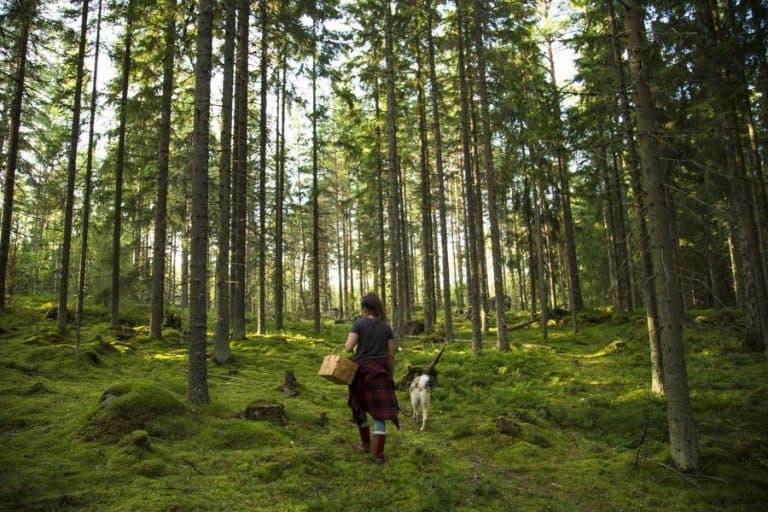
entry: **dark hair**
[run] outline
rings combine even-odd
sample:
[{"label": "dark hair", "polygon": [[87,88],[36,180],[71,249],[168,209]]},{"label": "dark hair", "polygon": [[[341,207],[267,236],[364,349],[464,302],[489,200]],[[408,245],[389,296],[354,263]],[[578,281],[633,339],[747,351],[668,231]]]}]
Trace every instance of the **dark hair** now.
[{"label": "dark hair", "polygon": [[379,320],[386,320],[386,315],[383,306],[378,296],[373,293],[369,293],[363,297],[361,303],[361,307],[366,311],[374,316]]}]

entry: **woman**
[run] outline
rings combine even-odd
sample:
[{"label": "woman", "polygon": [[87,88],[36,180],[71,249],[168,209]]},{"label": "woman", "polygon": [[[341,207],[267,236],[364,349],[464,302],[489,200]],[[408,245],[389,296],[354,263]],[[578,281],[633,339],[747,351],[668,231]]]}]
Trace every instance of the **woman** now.
[{"label": "woman", "polygon": [[358,426],[361,441],[357,448],[362,451],[370,451],[370,429],[367,416],[372,415],[374,422],[374,435],[373,452],[378,464],[385,462],[383,453],[386,433],[385,420],[391,420],[399,429],[398,416],[398,406],[393,379],[396,344],[393,331],[386,320],[382,304],[377,295],[368,293],[361,302],[362,315],[353,323],[344,348],[349,352],[356,351],[352,359],[360,365],[349,388],[349,405],[352,411],[353,419]]}]

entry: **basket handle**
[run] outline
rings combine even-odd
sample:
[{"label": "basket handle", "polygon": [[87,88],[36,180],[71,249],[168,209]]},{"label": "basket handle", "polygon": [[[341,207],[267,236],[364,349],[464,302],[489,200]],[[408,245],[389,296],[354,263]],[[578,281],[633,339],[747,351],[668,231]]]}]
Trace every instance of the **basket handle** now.
[{"label": "basket handle", "polygon": [[344,347],[344,345],[343,343],[334,347],[331,351],[331,353],[335,353],[338,349]]}]

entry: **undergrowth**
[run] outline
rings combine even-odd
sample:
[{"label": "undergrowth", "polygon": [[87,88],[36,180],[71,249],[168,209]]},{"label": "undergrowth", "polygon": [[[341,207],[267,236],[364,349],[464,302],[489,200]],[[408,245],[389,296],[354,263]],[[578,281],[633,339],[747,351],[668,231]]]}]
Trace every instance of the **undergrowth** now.
[{"label": "undergrowth", "polygon": [[[644,316],[590,312],[579,319],[579,333],[570,333],[570,318],[550,327],[550,337],[543,342],[536,324],[511,332],[512,351],[496,352],[492,335],[485,338],[482,354],[473,355],[467,342],[435,343],[434,337],[403,339],[398,356],[398,378],[410,366],[424,366],[446,345],[426,432],[410,418],[402,417],[399,431],[389,424],[385,466],[376,466],[370,456],[352,450],[357,435],[346,405],[346,388],[320,379],[316,374],[322,357],[344,340],[348,326],[325,323],[320,334],[313,333],[310,325],[294,320],[286,331],[233,342],[230,363],[209,366],[210,405],[192,406],[186,402],[187,359],[184,333],[167,330],[162,341],[149,339],[145,313],[130,311],[133,331],[128,339],[117,340],[102,309],[90,310],[78,341],[74,329],[62,337],[44,314],[53,304],[18,298],[0,320],[0,505],[3,510],[104,510],[465,511],[764,510],[768,501],[768,392],[765,356],[742,352],[737,315],[710,311],[693,312],[685,334],[689,379],[703,465],[699,474],[684,475],[671,468],[664,400],[649,393],[650,366]],[[242,411],[253,402],[283,405],[288,423],[244,420]],[[282,394],[285,371],[294,371],[299,384],[294,398]],[[457,338],[468,338],[469,324],[457,324]],[[411,411],[406,393],[399,393],[402,410]]]}]

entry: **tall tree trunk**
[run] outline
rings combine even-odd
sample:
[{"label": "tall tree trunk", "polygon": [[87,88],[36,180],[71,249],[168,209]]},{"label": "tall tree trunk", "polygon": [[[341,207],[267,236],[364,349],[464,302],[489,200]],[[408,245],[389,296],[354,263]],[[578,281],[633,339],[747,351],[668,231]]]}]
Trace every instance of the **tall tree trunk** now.
[{"label": "tall tree trunk", "polygon": [[77,152],[80,133],[80,122],[84,67],[89,1],[83,0],[81,19],[81,25],[74,95],[73,116],[72,120],[68,161],[67,179],[61,266],[59,286],[59,297],[57,321],[58,330],[62,332],[66,331],[68,316],[67,306],[69,291],[69,272],[74,203],[74,195],[76,176]]},{"label": "tall tree trunk", "polygon": [[260,0],[261,46],[260,75],[261,82],[260,89],[261,102],[260,107],[260,119],[259,186],[258,190],[259,210],[259,234],[258,249],[259,253],[258,276],[259,295],[258,300],[257,333],[262,335],[265,331],[266,313],[266,181],[267,119],[267,101],[268,83],[267,79],[268,57],[268,13],[266,0]]},{"label": "tall tree trunk", "polygon": [[535,319],[537,312],[537,307],[538,301],[536,292],[537,288],[537,252],[534,240],[534,223],[536,222],[534,218],[534,212],[531,201],[531,181],[527,176],[524,180],[523,205],[522,211],[524,218],[524,224],[526,227],[526,234],[528,273],[530,292],[530,316],[531,320]]},{"label": "tall tree trunk", "polygon": [[379,83],[378,75],[375,79],[374,92],[375,114],[375,146],[377,193],[378,241],[378,291],[382,302],[386,307],[386,290],[387,286],[386,273],[386,250],[385,227],[384,212],[385,214],[384,197],[384,190],[387,184],[382,162],[381,137],[380,118],[381,120]]},{"label": "tall tree trunk", "polygon": [[563,212],[563,217],[569,289],[569,299],[575,323],[575,312],[584,308],[579,274],[572,212],[571,207],[570,184],[566,152],[563,140],[563,130],[561,120],[561,103],[560,92],[556,77],[552,39],[547,39],[547,54],[550,78],[555,98],[555,109],[554,116],[557,127],[556,140],[557,176],[560,190],[561,205]]},{"label": "tall tree trunk", "polygon": [[232,168],[232,209],[231,232],[231,279],[230,298],[232,338],[239,340],[246,339],[246,324],[245,319],[246,305],[245,301],[246,279],[246,232],[248,173],[248,67],[249,41],[249,0],[239,0],[237,12],[237,28],[236,43],[237,47],[235,80],[234,135],[233,139],[234,153]]},{"label": "tall tree trunk", "polygon": [[476,224],[479,220],[474,203],[475,189],[471,157],[471,145],[469,97],[465,63],[464,18],[465,14],[462,2],[457,2],[457,33],[458,67],[460,90],[462,154],[465,183],[465,194],[467,206],[466,239],[468,250],[468,292],[471,311],[472,337],[472,349],[475,354],[479,353],[482,347],[480,307],[479,257],[475,235],[477,228]]},{"label": "tall tree trunk", "polygon": [[501,351],[506,351],[510,349],[507,334],[505,314],[505,293],[502,267],[503,263],[501,247],[501,237],[498,218],[497,184],[493,159],[492,142],[492,130],[489,111],[489,102],[487,90],[484,39],[483,35],[485,19],[484,7],[479,0],[473,0],[474,14],[474,36],[477,58],[478,85],[480,97],[481,117],[483,128],[483,148],[488,199],[488,211],[490,223],[491,237],[492,262],[494,277],[494,288],[496,299],[497,348]]},{"label": "tall tree trunk", "polygon": [[697,19],[704,31],[699,51],[704,58],[707,75],[712,87],[718,120],[725,139],[726,155],[731,172],[730,200],[737,221],[735,227],[736,249],[743,261],[740,283],[743,287],[744,308],[746,313],[745,345],[755,351],[768,351],[768,293],[761,249],[760,233],[758,223],[759,218],[752,190],[763,183],[750,183],[750,177],[747,171],[738,115],[740,110],[735,97],[740,92],[731,85],[734,74],[733,63],[724,61],[723,36],[718,25],[719,15],[716,4],[703,0],[695,2]]},{"label": "tall tree trunk", "polygon": [[426,110],[422,68],[422,51],[421,44],[418,40],[416,44],[417,64],[417,101],[420,147],[420,158],[419,163],[421,179],[420,183],[421,205],[423,281],[424,298],[423,299],[425,324],[425,333],[432,333],[434,329],[435,303],[434,276],[434,260],[432,227],[432,203],[431,198],[432,192],[428,154]]},{"label": "tall tree trunk", "polygon": [[25,80],[30,26],[36,12],[37,4],[36,0],[29,0],[21,4],[22,14],[22,23],[15,50],[15,57],[18,61],[14,81],[14,90],[11,108],[11,121],[8,152],[4,182],[5,186],[2,215],[2,224],[0,228],[0,311],[6,311],[6,298],[7,270],[10,251],[10,238],[14,197],[15,177],[18,161],[21,116],[23,99],[26,85]]},{"label": "tall tree trunk", "polygon": [[218,252],[216,261],[217,319],[215,328],[213,357],[217,364],[225,364],[231,355],[229,340],[230,320],[229,270],[230,243],[232,158],[233,88],[236,17],[236,0],[224,0],[225,25],[224,29],[223,74],[221,142],[221,151],[219,167],[218,210],[218,238],[217,242]]},{"label": "tall tree trunk", "polygon": [[637,238],[639,242],[643,274],[643,287],[651,363],[651,388],[653,393],[664,394],[663,360],[658,325],[657,300],[655,292],[653,267],[649,248],[648,233],[646,222],[646,210],[637,150],[637,144],[635,140],[623,61],[621,57],[623,50],[619,42],[619,32],[614,10],[613,1],[608,1],[608,5],[612,34],[613,61],[616,68],[619,85],[619,97],[627,156],[627,165],[630,173],[633,201],[632,205],[634,210],[637,226]]},{"label": "tall tree trunk", "polygon": [[278,102],[280,106],[279,128],[276,134],[276,150],[278,157],[276,163],[275,220],[275,262],[274,295],[275,319],[275,327],[277,331],[283,330],[284,302],[285,304],[283,267],[284,251],[284,223],[285,171],[285,130],[287,78],[287,45],[284,44],[282,58],[282,75],[278,92]]},{"label": "tall tree trunk", "polygon": [[[475,226],[477,231],[473,236],[477,247],[478,261],[480,300],[481,308],[480,312],[482,333],[490,334],[490,326],[488,322],[488,313],[490,309],[489,299],[488,276],[486,248],[486,238],[484,220],[484,208],[482,198],[482,185],[484,176],[480,171],[479,144],[479,125],[474,100],[473,83],[469,76],[467,79],[471,133],[472,148],[471,155],[472,167],[474,174],[475,185],[473,198],[475,215],[477,219]],[[471,75],[472,67],[467,64],[467,73]],[[470,42],[467,38],[465,49],[469,48]]]},{"label": "tall tree trunk", "polygon": [[540,296],[541,314],[540,323],[542,331],[542,337],[545,341],[548,337],[548,316],[549,312],[546,281],[547,277],[544,252],[542,221],[542,205],[544,194],[537,189],[536,180],[532,178],[533,221],[535,236],[536,260],[538,279],[538,289]]},{"label": "tall tree trunk", "polygon": [[207,313],[206,303],[208,283],[208,172],[210,90],[211,75],[213,8],[211,0],[199,0],[197,48],[197,59],[195,69],[195,102],[192,166],[191,265],[192,278],[191,283],[189,322],[190,329],[189,352],[188,399],[190,403],[199,404],[208,402],[206,339]]},{"label": "tall tree trunk", "polygon": [[405,269],[408,263],[402,258],[403,248],[401,235],[400,208],[401,194],[399,184],[399,166],[397,144],[395,77],[392,34],[392,14],[390,10],[390,1],[382,2],[385,12],[385,49],[387,101],[387,128],[389,185],[388,212],[389,235],[391,247],[390,252],[390,259],[392,282],[392,317],[396,335],[402,334],[404,323],[404,313],[407,308],[407,299],[405,275]]},{"label": "tall tree trunk", "polygon": [[91,204],[94,139],[94,127],[96,114],[97,94],[98,64],[100,45],[102,8],[102,0],[99,0],[94,51],[94,60],[92,78],[92,86],[90,104],[89,134],[85,177],[83,189],[83,197],[81,235],[81,250],[78,283],[78,294],[75,324],[79,327],[82,323],[84,303],[88,248],[88,240]]},{"label": "tall tree trunk", "polygon": [[320,244],[319,211],[318,154],[317,119],[318,115],[317,106],[317,54],[318,50],[317,31],[318,20],[314,19],[313,24],[313,44],[312,67],[312,188],[311,192],[312,208],[312,295],[314,332],[319,332],[321,327],[320,316]]},{"label": "tall tree trunk", "polygon": [[632,310],[632,300],[631,257],[627,249],[627,243],[628,237],[626,212],[624,206],[625,198],[624,185],[620,178],[620,172],[615,153],[612,153],[612,165],[609,165],[608,169],[611,186],[611,200],[614,211],[616,248],[617,258],[619,265],[619,278],[621,281],[621,302],[622,308],[626,311]]},{"label": "tall tree trunk", "polygon": [[155,214],[155,230],[153,248],[151,298],[152,303],[150,327],[152,337],[158,339],[162,338],[163,309],[164,303],[165,259],[167,236],[167,212],[169,153],[171,129],[171,106],[173,92],[175,43],[176,27],[175,19],[176,13],[176,0],[168,0],[167,4],[165,40],[165,52],[164,56],[160,127],[158,137],[159,146],[158,155],[158,181],[157,200]]},{"label": "tall tree trunk", "polygon": [[181,251],[181,278],[180,287],[181,285],[180,307],[186,309],[189,305],[189,264],[190,242],[190,224],[189,217],[190,213],[189,200],[189,191],[186,185],[184,188],[184,205],[182,211]]},{"label": "tall tree trunk", "polygon": [[120,241],[122,232],[122,201],[126,130],[128,89],[131,64],[131,49],[133,33],[133,0],[129,0],[127,7],[125,42],[121,80],[121,97],[119,105],[120,115],[116,161],[115,191],[112,251],[112,277],[111,300],[111,327],[116,330],[121,326],[119,317],[120,309],[120,267],[121,245]]},{"label": "tall tree trunk", "polygon": [[688,386],[684,352],[680,286],[674,258],[675,244],[668,229],[669,215],[665,186],[667,181],[664,170],[659,163],[660,152],[655,134],[656,122],[653,99],[648,81],[649,63],[646,57],[646,44],[643,29],[644,13],[638,6],[635,0],[625,0],[625,22],[629,40],[630,66],[635,87],[635,98],[641,166],[646,196],[649,221],[649,239],[658,303],[659,326],[664,365],[664,382],[672,460],[678,468],[684,471],[696,471],[699,467],[699,450]]}]

